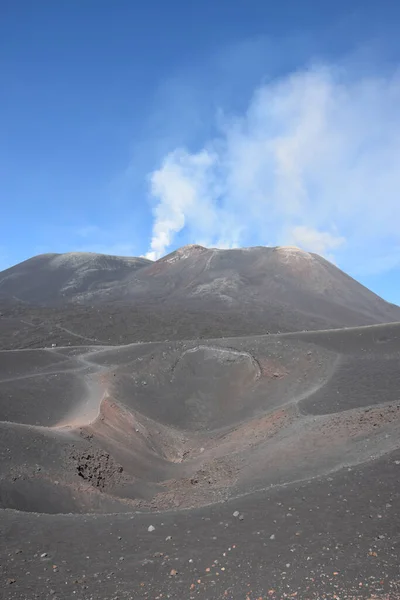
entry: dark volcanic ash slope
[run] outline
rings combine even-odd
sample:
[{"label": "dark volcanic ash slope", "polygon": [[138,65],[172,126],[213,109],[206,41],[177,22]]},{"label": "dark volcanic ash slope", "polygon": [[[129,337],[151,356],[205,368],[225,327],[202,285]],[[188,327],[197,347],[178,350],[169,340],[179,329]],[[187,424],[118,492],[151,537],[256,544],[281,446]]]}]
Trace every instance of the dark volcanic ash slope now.
[{"label": "dark volcanic ash slope", "polygon": [[144,341],[203,338],[335,328],[400,321],[400,308],[386,302],[320,256],[289,247],[277,248],[260,247],[230,250],[207,249],[200,246],[187,246],[153,263],[142,259],[128,259],[96,255],[74,254],[37,257],[0,274],[0,306],[1,348],[35,347],[54,344],[120,344]]},{"label": "dark volcanic ash slope", "polygon": [[0,273],[0,301],[6,302],[12,300],[33,305],[53,305],[79,298],[81,294],[89,294],[93,291],[115,286],[128,275],[152,262],[142,258],[118,257],[85,252],[72,252],[63,254],[45,254],[33,257]]},{"label": "dark volcanic ash slope", "polygon": [[1,580],[7,598],[77,597],[82,599],[138,598],[205,599],[366,598],[398,600],[400,596],[398,569],[399,532],[400,406],[400,324],[389,324],[338,330],[196,341],[135,344],[122,347],[83,347],[0,352],[0,474]]},{"label": "dark volcanic ash slope", "polygon": [[318,255],[306,252],[294,247],[259,247],[227,250],[207,249],[200,246],[186,246],[129,276],[117,292],[133,300],[143,297],[163,300],[165,304],[201,306],[205,310],[210,309],[217,304],[226,310],[240,307],[245,310],[249,307],[273,311],[282,306],[288,315],[293,312],[334,322],[338,325],[356,325],[400,320],[400,308],[386,302],[333,265]]},{"label": "dark volcanic ash slope", "polygon": [[[29,509],[29,498],[22,490],[36,489],[36,497],[42,484],[46,486],[46,508],[48,512],[51,485],[63,486],[75,500],[71,512],[81,512],[92,511],[108,510],[111,501],[133,509],[191,507],[226,500],[273,485],[307,479],[366,461],[397,448],[400,429],[400,374],[398,370],[400,328],[399,324],[331,331],[212,340],[129,345],[123,347],[37,350],[0,353],[0,424],[2,429],[0,503],[4,507]],[[52,512],[57,512],[58,497],[56,493]]]}]

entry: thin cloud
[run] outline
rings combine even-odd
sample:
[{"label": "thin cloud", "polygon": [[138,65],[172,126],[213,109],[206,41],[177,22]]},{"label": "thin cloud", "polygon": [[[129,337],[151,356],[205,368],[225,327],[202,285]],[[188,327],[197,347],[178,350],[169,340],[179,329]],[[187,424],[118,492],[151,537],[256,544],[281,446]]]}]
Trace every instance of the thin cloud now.
[{"label": "thin cloud", "polygon": [[381,254],[390,254],[387,239],[398,240],[400,169],[400,79],[397,73],[381,77],[358,77],[342,68],[326,65],[301,71],[259,87],[255,92],[245,114],[219,116],[219,133],[195,153],[180,147],[165,156],[159,167],[149,175],[154,221],[147,257],[158,258],[172,248],[179,235],[179,241],[196,242],[203,240],[214,246],[296,244],[307,250],[318,252],[348,268],[355,266],[354,251],[369,261]]}]

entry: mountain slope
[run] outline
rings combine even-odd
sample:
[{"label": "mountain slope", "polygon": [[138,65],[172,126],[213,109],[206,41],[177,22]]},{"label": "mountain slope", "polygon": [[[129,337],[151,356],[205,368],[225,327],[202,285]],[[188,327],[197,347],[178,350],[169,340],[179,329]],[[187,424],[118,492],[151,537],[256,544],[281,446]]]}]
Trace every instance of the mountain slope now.
[{"label": "mountain slope", "polygon": [[289,247],[268,248],[264,247],[227,250],[206,249],[200,246],[186,246],[155,262],[140,258],[124,258],[77,253],[36,257],[0,273],[0,319],[2,348],[20,348],[89,343],[120,344],[144,341],[187,339],[338,328],[400,321],[400,308],[385,301],[320,256]]},{"label": "mountain slope", "polygon": [[73,300],[81,294],[115,285],[131,273],[152,262],[143,258],[122,257],[83,252],[72,252],[63,254],[45,254],[33,257],[0,273],[0,299],[5,300],[11,298],[34,305],[48,304],[57,304],[63,301]]},{"label": "mountain slope", "polygon": [[200,246],[186,246],[128,276],[119,286],[101,290],[92,298],[100,301],[125,299],[131,301],[162,302],[163,306],[175,306],[205,310],[247,310],[296,312],[342,326],[395,321],[400,320],[400,308],[385,301],[320,256],[291,247],[259,247],[227,250],[207,249]]}]

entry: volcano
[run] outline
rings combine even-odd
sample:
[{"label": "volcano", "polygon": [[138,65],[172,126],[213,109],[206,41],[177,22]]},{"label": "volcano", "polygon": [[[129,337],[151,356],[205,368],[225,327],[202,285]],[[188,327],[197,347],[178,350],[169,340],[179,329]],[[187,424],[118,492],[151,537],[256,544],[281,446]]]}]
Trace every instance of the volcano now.
[{"label": "volcano", "polygon": [[323,258],[291,247],[220,250],[188,245],[157,261],[75,253],[36,257],[0,273],[1,312],[0,391],[0,524],[3,542],[0,558],[6,598],[174,598],[178,599],[341,598],[400,598],[398,569],[400,441],[400,308],[384,301]]}]

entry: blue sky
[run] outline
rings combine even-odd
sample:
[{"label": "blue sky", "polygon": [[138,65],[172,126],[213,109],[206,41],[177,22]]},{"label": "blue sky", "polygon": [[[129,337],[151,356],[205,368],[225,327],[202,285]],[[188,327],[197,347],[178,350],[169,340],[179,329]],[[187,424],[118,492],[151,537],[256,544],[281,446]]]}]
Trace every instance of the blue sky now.
[{"label": "blue sky", "polygon": [[198,243],[222,247],[292,244],[321,253],[385,298],[400,304],[400,45],[396,29],[400,16],[400,5],[393,1],[242,0],[194,1],[70,0],[66,2],[18,0],[2,0],[0,11],[0,203],[0,269],[38,253],[80,250],[157,257],[185,243]]}]

